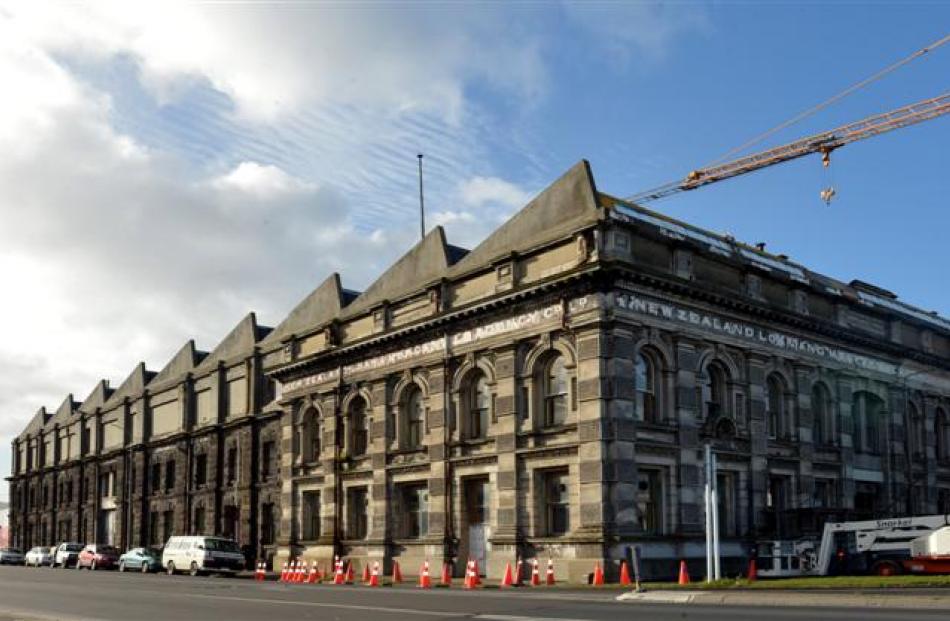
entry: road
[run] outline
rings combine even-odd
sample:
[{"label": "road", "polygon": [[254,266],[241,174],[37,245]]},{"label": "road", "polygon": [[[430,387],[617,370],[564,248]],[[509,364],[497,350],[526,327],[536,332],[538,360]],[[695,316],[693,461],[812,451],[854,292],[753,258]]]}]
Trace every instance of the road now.
[{"label": "road", "polygon": [[883,610],[876,608],[835,608],[713,605],[628,602],[616,602],[617,590],[521,589],[511,591],[446,589],[420,590],[407,586],[373,589],[361,586],[286,585],[274,582],[257,583],[249,579],[129,574],[40,568],[0,567],[0,620],[31,619],[152,621],[158,619],[192,620],[263,621],[273,619],[301,621],[310,619],[376,621],[412,620],[535,621],[617,621],[621,619],[642,619],[651,621],[696,620],[749,621],[767,619],[771,621],[829,619],[872,621],[917,619],[927,620],[948,619],[948,610]]}]

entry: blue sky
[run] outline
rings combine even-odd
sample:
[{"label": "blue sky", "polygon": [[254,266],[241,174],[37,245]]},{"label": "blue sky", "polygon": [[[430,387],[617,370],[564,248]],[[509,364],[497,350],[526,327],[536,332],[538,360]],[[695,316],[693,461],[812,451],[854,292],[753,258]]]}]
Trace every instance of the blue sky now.
[{"label": "blue sky", "polygon": [[[54,409],[70,391],[80,401],[103,376],[117,385],[140,359],[157,371],[189,337],[210,350],[249,309],[271,326],[331,271],[339,271],[347,288],[362,289],[417,239],[416,152],[425,152],[428,223],[445,225],[450,242],[470,247],[578,160],[589,158],[600,189],[623,197],[678,178],[777,124],[948,33],[950,5],[943,3],[465,3],[31,4],[0,2],[0,78],[17,96],[0,102],[0,216],[11,225],[0,231],[0,286],[11,293],[0,320],[18,328],[0,346],[0,464],[8,463],[9,442],[41,404]],[[950,290],[946,286],[949,117],[851,145],[835,152],[828,172],[812,156],[649,205],[674,217],[755,243],[844,281],[859,278],[892,290],[906,301],[950,316]],[[764,148],[941,93],[950,87],[950,44],[758,146]],[[829,207],[817,193],[831,183],[839,194]]]}]

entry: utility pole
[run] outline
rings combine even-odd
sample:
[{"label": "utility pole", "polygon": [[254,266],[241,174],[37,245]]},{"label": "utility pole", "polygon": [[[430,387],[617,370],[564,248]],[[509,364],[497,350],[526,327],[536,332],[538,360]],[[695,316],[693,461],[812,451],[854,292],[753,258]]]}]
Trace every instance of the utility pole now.
[{"label": "utility pole", "polygon": [[420,220],[420,234],[421,238],[425,238],[425,224],[424,205],[423,182],[423,168],[422,166],[423,156],[422,152],[417,154],[418,162],[419,194]]},{"label": "utility pole", "polygon": [[706,478],[704,493],[706,519],[705,523],[706,529],[706,539],[707,583],[721,578],[720,556],[717,475],[717,461],[710,444],[706,444],[704,453]]}]

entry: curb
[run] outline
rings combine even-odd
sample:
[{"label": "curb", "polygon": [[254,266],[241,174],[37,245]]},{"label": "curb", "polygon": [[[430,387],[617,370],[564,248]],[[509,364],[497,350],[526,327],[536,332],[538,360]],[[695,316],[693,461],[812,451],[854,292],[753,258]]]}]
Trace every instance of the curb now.
[{"label": "curb", "polygon": [[620,594],[615,601],[651,604],[682,604],[748,606],[823,607],[860,607],[864,608],[950,610],[950,593],[943,595],[924,594],[917,596],[881,594],[817,593],[812,592],[806,593],[777,592],[759,593],[689,592],[665,591],[635,592]]}]

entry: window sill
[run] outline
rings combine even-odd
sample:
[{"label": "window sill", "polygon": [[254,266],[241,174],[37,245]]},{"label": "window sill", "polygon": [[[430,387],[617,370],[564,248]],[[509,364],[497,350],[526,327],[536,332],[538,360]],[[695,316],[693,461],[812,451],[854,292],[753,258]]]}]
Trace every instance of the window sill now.
[{"label": "window sill", "polygon": [[524,432],[518,435],[537,436],[544,436],[555,435],[567,432],[576,431],[578,427],[576,423],[568,423],[560,425],[540,427]]}]

